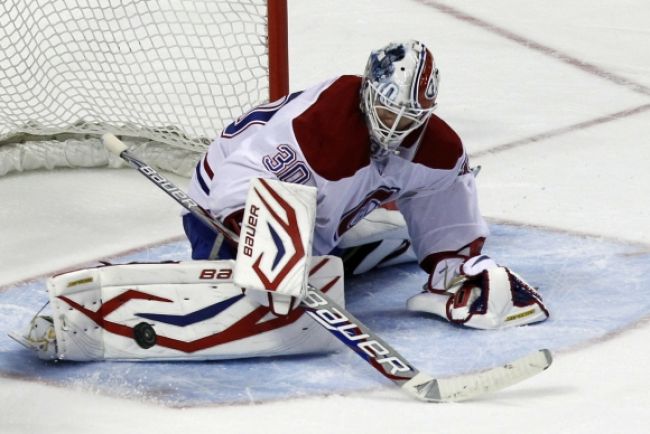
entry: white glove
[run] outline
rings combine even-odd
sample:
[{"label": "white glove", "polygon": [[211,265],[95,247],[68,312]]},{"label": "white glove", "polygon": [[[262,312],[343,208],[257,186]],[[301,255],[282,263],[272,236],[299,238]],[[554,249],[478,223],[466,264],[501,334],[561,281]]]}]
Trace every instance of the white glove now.
[{"label": "white glove", "polygon": [[442,260],[436,265],[423,292],[409,299],[406,306],[409,310],[429,312],[446,319],[451,322],[469,327],[481,329],[495,329],[521,325],[542,321],[548,318],[548,312],[538,292],[520,277],[505,267],[499,266],[485,254],[466,259],[459,256]]},{"label": "white glove", "polygon": [[436,267],[430,275],[427,289],[434,292],[440,292],[455,293],[459,288],[459,284],[467,280],[471,277],[475,277],[484,271],[494,268],[498,266],[491,258],[485,255],[481,255],[468,258],[456,257],[445,259],[437,263]]}]

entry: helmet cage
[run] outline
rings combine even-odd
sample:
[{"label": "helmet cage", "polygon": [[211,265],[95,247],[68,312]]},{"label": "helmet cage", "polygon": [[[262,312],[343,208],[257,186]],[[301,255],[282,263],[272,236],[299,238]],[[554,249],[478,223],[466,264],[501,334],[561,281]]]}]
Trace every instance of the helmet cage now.
[{"label": "helmet cage", "polygon": [[[421,127],[428,119],[435,109],[436,105],[435,102],[431,107],[424,109],[405,106],[392,101],[386,94],[392,92],[387,86],[388,92],[382,92],[377,84],[372,82],[368,81],[366,87],[363,91],[363,102],[367,120],[374,139],[380,147],[390,151],[396,150],[404,139],[407,136],[413,131]],[[382,121],[382,116],[377,109],[392,113],[395,116],[387,122]],[[410,121],[403,127],[399,129],[400,121],[405,120]]]}]

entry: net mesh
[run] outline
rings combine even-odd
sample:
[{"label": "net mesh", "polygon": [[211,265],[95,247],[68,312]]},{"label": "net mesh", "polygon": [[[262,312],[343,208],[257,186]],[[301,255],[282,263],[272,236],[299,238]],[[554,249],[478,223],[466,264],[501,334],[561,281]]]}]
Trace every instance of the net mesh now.
[{"label": "net mesh", "polygon": [[152,141],[200,153],[225,125],[244,111],[268,99],[268,73],[266,0],[5,0],[0,3],[0,144],[19,141],[43,140],[43,136],[55,136],[63,133],[100,134],[105,132]]}]

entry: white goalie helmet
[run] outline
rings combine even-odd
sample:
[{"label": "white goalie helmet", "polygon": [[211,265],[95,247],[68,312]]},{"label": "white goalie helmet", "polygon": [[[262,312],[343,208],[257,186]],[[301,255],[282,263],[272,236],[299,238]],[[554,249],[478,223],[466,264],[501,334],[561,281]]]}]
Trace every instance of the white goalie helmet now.
[{"label": "white goalie helmet", "polygon": [[395,152],[407,135],[427,122],[435,108],[439,79],[433,56],[423,43],[413,40],[394,42],[382,48],[372,52],[367,63],[361,87],[361,103],[374,147],[374,153]]}]

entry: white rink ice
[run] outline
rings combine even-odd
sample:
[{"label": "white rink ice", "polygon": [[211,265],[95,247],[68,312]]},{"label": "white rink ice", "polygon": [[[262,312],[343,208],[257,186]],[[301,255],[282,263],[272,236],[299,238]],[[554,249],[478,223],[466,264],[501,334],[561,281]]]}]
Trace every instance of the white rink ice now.
[{"label": "white rink ice", "polygon": [[[544,227],[631,244],[640,255],[650,253],[650,171],[650,7],[645,0],[598,1],[578,0],[540,2],[507,0],[457,0],[453,2],[390,0],[294,0],[289,2],[292,91],[338,73],[361,73],[369,50],[395,38],[420,38],[432,48],[442,75],[438,114],[458,130],[473,158],[472,163],[484,166],[478,179],[482,211],[492,221]],[[650,325],[647,317],[638,319],[634,326],[595,342],[556,354],[554,365],[541,375],[504,391],[460,404],[432,405],[413,401],[393,389],[250,404],[177,409],[15,379],[0,378],[0,433],[255,433],[331,433],[572,433],[648,433],[650,424]],[[63,170],[17,174],[0,178],[1,226],[0,287],[182,236],[177,206],[130,170]],[[618,270],[598,268],[593,278]]]}]

